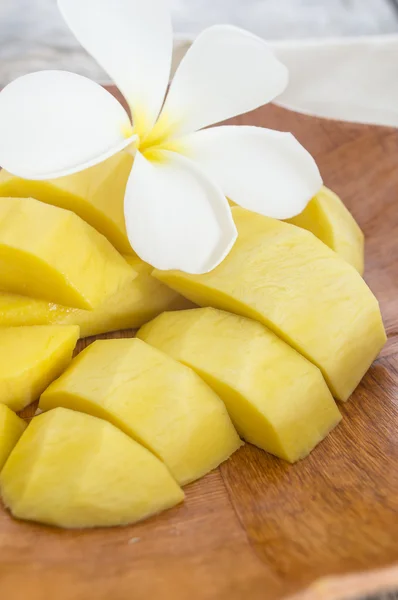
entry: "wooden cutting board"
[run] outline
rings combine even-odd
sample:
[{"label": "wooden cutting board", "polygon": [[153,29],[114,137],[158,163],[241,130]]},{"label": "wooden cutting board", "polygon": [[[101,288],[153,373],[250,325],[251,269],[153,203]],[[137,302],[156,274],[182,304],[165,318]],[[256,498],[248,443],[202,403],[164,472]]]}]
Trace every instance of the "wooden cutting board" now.
[{"label": "wooden cutting board", "polygon": [[[344,421],[306,460],[291,466],[247,444],[216,471],[186,488],[187,497],[184,504],[138,525],[107,530],[68,531],[16,521],[0,508],[0,598],[6,600],[138,600],[157,598],[164,600],[268,600],[296,593],[321,577],[383,567],[398,561],[398,131],[381,127],[346,124],[299,115],[274,106],[269,106],[234,120],[241,124],[252,124],[292,131],[317,159],[326,184],[341,196],[360,224],[366,235],[366,279],[380,301],[389,339],[380,357],[371,368],[348,404],[342,407]],[[344,579],[340,587],[317,585],[305,598],[320,598],[329,588],[328,598],[339,598],[353,590],[363,593],[383,583],[398,586],[398,571],[368,577]],[[90,341],[80,342],[80,349]]]}]

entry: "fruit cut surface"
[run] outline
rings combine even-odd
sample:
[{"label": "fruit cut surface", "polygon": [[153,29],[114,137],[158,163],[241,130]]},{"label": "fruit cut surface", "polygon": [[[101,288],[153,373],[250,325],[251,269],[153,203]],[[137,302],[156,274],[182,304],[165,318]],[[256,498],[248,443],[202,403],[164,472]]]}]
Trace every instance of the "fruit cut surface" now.
[{"label": "fruit cut surface", "polygon": [[108,420],[148,448],[164,461],[177,481],[182,485],[199,478],[228,458],[241,444],[222,401],[192,370],[138,339],[97,340],[71,361],[69,369],[42,394],[39,406],[44,411],[60,406],[85,412]]},{"label": "fruit cut surface", "polygon": [[49,324],[70,325],[79,325],[81,338],[124,329],[137,328],[154,318],[165,310],[179,310],[193,307],[192,303],[151,276],[152,268],[137,257],[131,256],[124,256],[125,260],[133,269],[131,277],[122,288],[110,297],[102,304],[94,310],[86,310],[67,307],[30,297],[12,294],[0,293],[0,327],[13,327],[23,325],[45,325]]},{"label": "fruit cut surface", "polygon": [[28,198],[0,198],[0,290],[44,299],[51,302],[90,310],[100,305],[133,278],[133,271],[106,238],[72,212]]},{"label": "fruit cut surface", "polygon": [[364,270],[364,235],[359,226],[340,198],[331,190],[323,186],[319,193],[313,198],[302,213],[286,221],[311,232],[350,264],[362,275]]},{"label": "fruit cut surface", "polygon": [[4,404],[0,404],[0,473],[3,468],[12,450],[22,434],[26,427],[25,421],[19,417],[10,409]]},{"label": "fruit cut surface", "polygon": [[319,369],[294,350],[259,322],[211,308],[205,308],[178,312],[164,313],[140,329],[137,336],[195,370],[214,390],[224,402],[232,420],[241,437],[261,448],[291,462],[306,456],[341,420],[341,416]]},{"label": "fruit cut surface", "polygon": [[387,340],[377,300],[356,270],[309,232],[293,225],[256,214],[237,207],[232,212],[238,231],[238,239],[230,253],[220,265],[208,274],[192,275],[176,271],[154,271],[153,275],[200,306],[212,306],[260,321],[320,368],[334,396],[342,401],[347,400]]},{"label": "fruit cut surface", "polygon": [[91,416],[62,408],[58,408],[33,419],[12,452],[0,477],[0,484],[3,501],[15,517],[68,528],[122,525],[135,522],[173,506],[183,500],[183,493],[162,462],[146,449],[109,423]]},{"label": "fruit cut surface", "polygon": [[42,181],[25,180],[8,173],[4,169],[0,171],[0,197],[34,198],[43,202],[66,209],[71,210],[105,236],[120,253],[133,253],[126,232],[124,216],[124,195],[127,182],[132,167],[133,157],[126,152],[122,152],[95,166],[78,173],[52,180]]},{"label": "fruit cut surface", "polygon": [[72,359],[72,354],[79,336],[79,326],[33,326],[31,327],[0,328],[0,402],[6,405],[15,411],[21,410],[32,402],[38,399],[40,395],[53,380],[60,375]]}]

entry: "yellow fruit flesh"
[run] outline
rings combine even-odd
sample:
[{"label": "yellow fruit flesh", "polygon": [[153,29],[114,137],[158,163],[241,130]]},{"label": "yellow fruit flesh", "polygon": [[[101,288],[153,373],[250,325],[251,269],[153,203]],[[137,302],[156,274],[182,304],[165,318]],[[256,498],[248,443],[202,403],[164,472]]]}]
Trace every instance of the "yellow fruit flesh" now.
[{"label": "yellow fruit flesh", "polygon": [[42,394],[39,406],[44,411],[59,406],[74,409],[107,419],[148,448],[164,461],[177,481],[182,485],[199,478],[225,460],[239,447],[241,443],[222,402],[210,388],[191,370],[157,350],[137,339],[97,340],[79,355],[61,377]]},{"label": "yellow fruit flesh", "polygon": [[104,237],[72,212],[45,204],[32,199],[0,198],[0,290],[40,298],[65,305],[89,310],[98,306],[132,279],[132,269]]},{"label": "yellow fruit flesh", "polygon": [[320,368],[333,394],[340,400],[347,400],[384,344],[386,339],[378,302],[356,270],[306,230],[238,208],[231,208],[239,234],[236,244],[222,264],[208,274],[192,275],[176,271],[154,271],[153,275],[197,304],[224,309],[262,322]]},{"label": "yellow fruit flesh", "polygon": [[328,188],[323,187],[319,193],[313,198],[302,213],[287,222],[310,231],[354,267],[362,276],[364,269],[364,235],[353,217],[338,196]]},{"label": "yellow fruit flesh", "polygon": [[267,451],[292,462],[304,457],[338,424],[341,416],[319,369],[312,364],[260,323],[255,321],[211,308],[165,313],[145,325],[136,336],[195,370],[214,390],[224,402],[232,420],[241,437]]},{"label": "yellow fruit flesh", "polygon": [[155,456],[108,422],[77,412],[59,408],[34,418],[12,452],[0,477],[1,494],[4,502],[15,517],[68,528],[121,525],[138,521],[173,506],[183,500],[183,492],[172,478],[167,469]]},{"label": "yellow fruit flesh", "polygon": [[25,180],[10,174],[3,169],[0,173],[0,197],[34,198],[49,204],[73,211],[101,233],[122,253],[133,253],[126,234],[123,208],[125,187],[132,167],[133,159],[128,153],[122,152],[93,167],[82,172],[52,180],[44,181],[37,181]]},{"label": "yellow fruit flesh", "polygon": [[177,310],[192,308],[193,304],[151,276],[152,268],[137,257],[125,256],[126,261],[130,264],[138,275],[135,279],[130,280],[117,292],[96,309],[89,311],[67,307],[19,295],[0,293],[0,327],[13,327],[23,325],[46,325],[50,324],[67,325],[79,325],[81,338],[124,329],[137,328],[154,318],[165,310]]},{"label": "yellow fruit flesh", "polygon": [[2,470],[12,450],[22,434],[26,427],[26,423],[4,404],[0,404],[0,471]]},{"label": "yellow fruit flesh", "polygon": [[8,406],[13,410],[19,411],[37,399],[44,390],[66,367],[71,360],[73,351],[79,336],[79,328],[75,326],[35,326],[33,327],[17,327],[0,329],[0,402]]}]

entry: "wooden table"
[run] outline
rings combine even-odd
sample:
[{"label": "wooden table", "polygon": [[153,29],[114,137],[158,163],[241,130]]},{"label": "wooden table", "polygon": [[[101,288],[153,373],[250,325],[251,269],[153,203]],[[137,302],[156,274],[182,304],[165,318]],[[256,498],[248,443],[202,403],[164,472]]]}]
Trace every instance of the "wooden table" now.
[{"label": "wooden table", "polygon": [[[398,131],[386,128],[346,124],[302,116],[269,105],[249,115],[235,119],[235,123],[257,124],[292,131],[316,157],[326,184],[339,193],[357,218],[366,235],[366,279],[379,298],[389,338],[384,350],[348,403],[342,407],[344,421],[306,460],[292,466],[247,444],[217,470],[186,488],[187,498],[184,504],[136,526],[92,531],[65,531],[16,521],[0,508],[0,598],[6,600],[170,600],[266,600],[277,599],[298,591],[321,577],[384,567],[398,561],[398,158]],[[342,583],[345,598],[349,590],[364,591],[369,582],[362,583]],[[322,587],[312,593],[311,598],[342,597],[321,595]],[[378,585],[388,582],[387,575],[375,575]],[[398,575],[396,571],[388,576],[398,589]]]}]

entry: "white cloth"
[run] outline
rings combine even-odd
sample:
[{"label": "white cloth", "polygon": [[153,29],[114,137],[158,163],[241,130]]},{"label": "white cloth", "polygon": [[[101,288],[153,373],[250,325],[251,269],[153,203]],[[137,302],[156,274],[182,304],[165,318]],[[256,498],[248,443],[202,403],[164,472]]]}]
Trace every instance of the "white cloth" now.
[{"label": "white cloth", "polygon": [[[384,35],[349,38],[271,42],[271,46],[278,57],[289,68],[290,80],[288,88],[278,99],[277,103],[291,110],[328,118],[398,127],[398,35]],[[176,39],[174,69],[191,44],[190,39]]]}]

